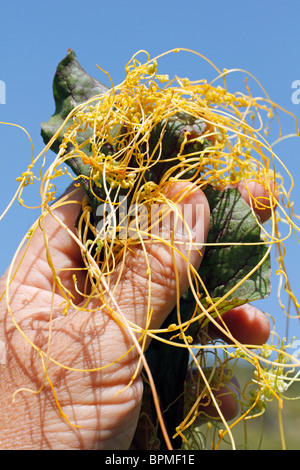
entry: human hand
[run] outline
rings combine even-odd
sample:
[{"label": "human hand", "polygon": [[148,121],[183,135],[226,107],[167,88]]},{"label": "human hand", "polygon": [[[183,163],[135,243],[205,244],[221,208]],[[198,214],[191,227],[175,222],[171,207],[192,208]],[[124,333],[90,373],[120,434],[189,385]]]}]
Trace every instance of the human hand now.
[{"label": "human hand", "polygon": [[[44,235],[39,229],[34,235],[28,250],[22,254],[23,260],[8,289],[10,308],[15,320],[26,336],[27,341],[15,327],[7,313],[5,298],[1,301],[0,324],[0,338],[5,346],[5,358],[0,366],[1,374],[0,416],[2,424],[0,434],[0,444],[2,448],[31,449],[128,449],[135,431],[139,414],[143,390],[142,381],[138,374],[131,386],[126,388],[138,366],[140,355],[135,347],[127,354],[134,341],[126,329],[117,322],[95,297],[89,301],[89,311],[69,310],[67,317],[61,315],[61,305],[64,299],[57,288],[53,295],[53,273],[46,257]],[[148,275],[145,267],[143,250],[138,248],[129,254],[123,267],[121,280],[118,284],[119,267],[111,276],[110,288],[117,286],[114,297],[119,309],[128,321],[145,328],[147,322],[148,304]],[[44,221],[53,263],[60,268],[59,274],[62,283],[74,297],[74,304],[79,305],[84,301],[79,292],[84,290],[85,276],[81,253],[75,238],[69,235],[52,215],[47,215]],[[166,245],[158,244],[148,244],[147,252],[151,268],[151,295],[153,312],[150,329],[159,328],[176,304],[177,291],[173,259]],[[268,321],[264,315],[250,306],[239,309],[239,314],[234,310],[226,314],[225,321],[235,318],[230,326],[231,332],[237,339],[243,334],[243,341],[253,344],[259,344],[266,341],[269,333]],[[73,232],[83,193],[79,191],[71,198],[75,202],[55,209],[54,214]],[[181,203],[203,204],[205,208],[203,220],[191,221],[196,231],[196,223],[204,225],[204,243],[209,224],[209,206],[200,188],[185,197]],[[52,359],[45,366],[61,407],[60,413],[50,384],[45,378],[39,351],[33,348],[29,341],[47,353],[49,329],[49,310],[52,314],[49,354]],[[186,263],[181,256],[176,255],[176,265],[181,295],[189,287]],[[201,255],[193,250],[190,255],[190,263],[196,270],[201,264]],[[16,395],[14,404],[11,399],[14,392],[21,387],[38,391],[42,384],[44,389],[39,393],[21,392]],[[173,197],[180,187],[189,183],[176,183],[170,191],[169,197]],[[1,292],[6,289],[7,272],[0,281]],[[77,290],[72,279],[74,272],[77,277]],[[68,417],[69,422],[81,427],[71,426],[61,413]],[[55,360],[68,367],[63,368]]]}]

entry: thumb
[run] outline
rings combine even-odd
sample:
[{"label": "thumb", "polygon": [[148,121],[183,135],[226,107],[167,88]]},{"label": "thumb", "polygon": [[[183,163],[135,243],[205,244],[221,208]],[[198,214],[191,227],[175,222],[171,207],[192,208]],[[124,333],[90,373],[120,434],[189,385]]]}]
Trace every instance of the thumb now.
[{"label": "thumb", "polygon": [[[207,200],[201,189],[188,182],[176,182],[171,185],[166,195],[167,204],[155,207],[153,213],[162,212],[162,218],[160,222],[160,229],[154,227],[154,236],[132,250],[112,275],[111,282],[115,299],[127,319],[144,328],[147,320],[147,312],[152,311],[150,328],[159,328],[165,319],[175,306],[178,295],[182,295],[189,287],[189,271],[193,268],[197,270],[200,265],[204,249],[203,244],[206,239],[209,227],[210,211]],[[172,211],[163,211],[168,206]]]}]

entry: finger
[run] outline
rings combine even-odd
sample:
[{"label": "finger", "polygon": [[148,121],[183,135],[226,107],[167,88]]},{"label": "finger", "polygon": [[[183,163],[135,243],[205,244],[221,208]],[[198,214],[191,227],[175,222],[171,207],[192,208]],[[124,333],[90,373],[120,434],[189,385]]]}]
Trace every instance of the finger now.
[{"label": "finger", "polygon": [[[243,344],[256,345],[261,345],[267,342],[270,334],[270,324],[265,314],[254,306],[249,304],[245,304],[234,308],[228,311],[222,315],[222,318],[216,321],[223,327],[227,328],[231,335],[238,341]],[[210,324],[209,329],[209,333],[212,338],[220,338],[226,341],[230,341],[230,337],[219,330],[217,326],[213,324]]]},{"label": "finger", "polygon": [[[245,305],[232,309],[222,315],[222,319],[217,320],[218,324],[225,326],[229,330],[231,335],[241,343],[257,345],[264,344],[268,339],[270,332],[270,324],[265,314],[258,309],[246,303]],[[243,198],[248,205],[251,205],[251,199],[255,211],[263,224],[271,215],[272,209],[269,198],[269,192],[261,185],[253,180],[246,183],[241,181],[233,186],[238,188]],[[209,333],[212,338],[220,338],[228,342],[228,336],[223,333],[213,324],[209,324]]]},{"label": "finger", "polygon": [[200,425],[208,421],[220,419],[220,412],[222,413],[223,417],[226,421],[230,421],[238,415],[240,410],[240,406],[238,401],[240,396],[240,389],[239,384],[235,376],[232,376],[226,383],[219,385],[215,388],[213,388],[212,392],[219,408],[219,410],[215,405],[209,393],[200,401],[200,405],[198,409],[198,413],[197,424]]},{"label": "finger", "polygon": [[[151,321],[151,328],[159,328],[162,323],[175,306],[178,297],[186,291],[189,285],[189,274],[192,266],[196,271],[199,267],[202,259],[203,248],[199,251],[206,239],[209,227],[210,211],[207,200],[201,189],[187,182],[177,182],[172,185],[166,195],[169,201],[175,202],[184,214],[185,219],[189,222],[189,227],[192,236],[197,238],[197,246],[191,247],[183,242],[189,240],[189,236],[182,224],[177,221],[172,217],[165,216],[162,220],[162,239],[146,241],[144,245],[134,247],[125,259],[124,263],[120,264],[112,274],[110,281],[110,285],[114,293],[115,302],[122,307],[122,312],[127,319],[141,325],[145,325],[146,315],[151,310],[152,314]],[[175,250],[169,246],[174,244]]]},{"label": "finger", "polygon": [[[266,222],[271,216],[273,211],[276,207],[276,200],[278,200],[278,196],[272,197],[270,202],[270,192],[263,185],[258,183],[254,181],[249,181],[245,183],[244,181],[241,181],[234,185],[232,185],[238,188],[243,198],[248,205],[253,207],[254,210],[257,215],[262,223]],[[272,183],[270,188],[273,194],[274,185]]]}]

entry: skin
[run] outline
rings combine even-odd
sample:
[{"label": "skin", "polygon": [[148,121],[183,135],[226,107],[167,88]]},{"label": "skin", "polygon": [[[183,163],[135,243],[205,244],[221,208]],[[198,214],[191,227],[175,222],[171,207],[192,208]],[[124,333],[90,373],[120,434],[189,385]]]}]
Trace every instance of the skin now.
[{"label": "skin", "polygon": [[[1,379],[0,384],[0,445],[2,449],[128,449],[134,436],[140,409],[143,389],[139,374],[131,386],[123,390],[137,369],[140,354],[134,349],[122,358],[132,344],[132,340],[126,329],[116,322],[95,297],[90,303],[91,314],[70,309],[67,316],[61,316],[62,296],[58,289],[53,293],[52,273],[46,260],[43,234],[39,229],[35,234],[28,250],[24,255],[22,263],[10,286],[9,292],[10,304],[15,319],[27,337],[43,350],[47,350],[50,305],[53,304],[53,315],[50,354],[52,358],[71,368],[86,369],[102,366],[115,362],[111,367],[91,372],[81,372],[71,371],[52,362],[48,364],[47,369],[61,407],[71,423],[79,427],[71,426],[59,413],[49,381],[45,381],[43,390],[39,393],[19,392],[12,403],[12,394],[21,387],[39,390],[44,377],[40,356],[17,331],[8,314],[5,299],[0,304],[0,340],[5,349],[0,362]],[[142,248],[138,248],[127,257],[115,295],[116,301],[125,318],[145,328],[147,316],[148,281]],[[146,245],[152,274],[151,285],[153,313],[150,328],[159,328],[176,303],[176,283],[173,259],[169,250],[165,245],[157,243]],[[84,273],[75,269],[82,267],[81,255],[77,244],[51,215],[44,218],[53,263],[66,271],[60,271],[61,280],[74,295],[74,303],[80,305],[82,298],[74,289],[72,274],[76,273],[79,289],[83,289]],[[260,344],[267,341],[270,329],[268,321],[262,312],[248,306],[228,312],[224,318],[236,338],[250,344]],[[206,198],[200,189],[196,188],[183,199],[183,203],[204,205],[204,219],[191,221],[196,230],[202,226],[205,241],[209,225],[209,208]],[[55,214],[73,233],[83,194],[79,191],[72,199],[75,203],[55,209]],[[189,287],[186,264],[178,254],[175,259],[181,294]],[[189,182],[175,183],[169,190],[168,196],[174,199],[179,190],[190,187]],[[195,249],[191,253],[190,262],[197,270],[201,262],[201,257]],[[111,288],[117,283],[119,272],[117,267],[111,278]],[[0,292],[5,291],[6,272],[0,281]],[[232,416],[232,403],[229,399],[227,406]],[[172,225],[164,229],[171,231]]]},{"label": "skin", "polygon": [[[246,186],[244,181],[241,181],[233,185],[238,188],[242,196],[249,206],[252,203],[254,210],[262,223],[266,222],[271,216],[272,212],[272,207],[269,198],[268,193],[262,185],[258,184],[254,181],[248,181]],[[276,206],[276,202],[274,201],[271,203]],[[271,184],[271,188],[273,191],[273,187]]]}]

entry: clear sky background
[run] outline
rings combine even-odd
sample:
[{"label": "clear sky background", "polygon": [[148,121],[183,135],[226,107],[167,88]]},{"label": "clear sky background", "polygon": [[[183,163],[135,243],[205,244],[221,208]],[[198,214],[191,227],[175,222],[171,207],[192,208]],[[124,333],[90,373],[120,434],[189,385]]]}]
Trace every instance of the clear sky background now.
[{"label": "clear sky background", "polygon": [[[262,84],[273,101],[294,114],[300,119],[300,104],[292,103],[292,83],[300,78],[299,58],[300,30],[299,26],[300,10],[300,0],[288,0],[284,3],[278,0],[215,0],[211,2],[196,0],[189,1],[139,0],[113,1],[91,0],[87,2],[56,0],[50,2],[11,0],[1,4],[0,45],[0,79],[5,83],[5,104],[0,104],[0,120],[21,125],[28,131],[33,141],[35,153],[39,153],[44,146],[40,135],[40,123],[47,120],[54,113],[54,103],[52,93],[52,81],[58,62],[65,57],[69,48],[74,50],[80,63],[90,75],[109,85],[106,76],[97,68],[97,64],[110,73],[114,84],[120,83],[125,77],[124,66],[134,53],[141,49],[147,50],[152,57],[171,49],[179,47],[192,49],[206,56],[221,69],[241,68],[251,72]],[[26,168],[31,156],[31,146],[26,134],[14,127],[0,125],[0,160],[1,164],[0,203],[0,213],[14,193],[17,186],[16,179]],[[1,223],[0,240],[1,246],[0,273],[6,268],[19,241],[39,213],[23,209],[16,203]],[[211,78],[215,73],[200,60],[186,52],[167,56],[161,63],[159,71],[170,75],[187,76],[192,79]],[[295,178],[295,188],[292,194],[296,212],[300,214],[300,187],[299,174],[300,141],[294,138],[279,145],[276,151]],[[294,239],[287,242],[287,264],[294,290],[300,298],[299,277],[299,246]],[[277,302],[275,283],[271,298],[258,305],[275,316],[280,334],[284,336],[285,324]],[[290,117],[281,115],[283,133],[295,133],[294,121]],[[39,189],[37,185],[28,192],[26,201],[36,205],[39,201]],[[233,81],[234,86],[243,91],[244,75],[235,74]],[[299,322],[294,323],[291,331],[297,335]],[[249,82],[251,87],[256,91],[255,82]],[[55,155],[48,152],[48,159]]]}]

